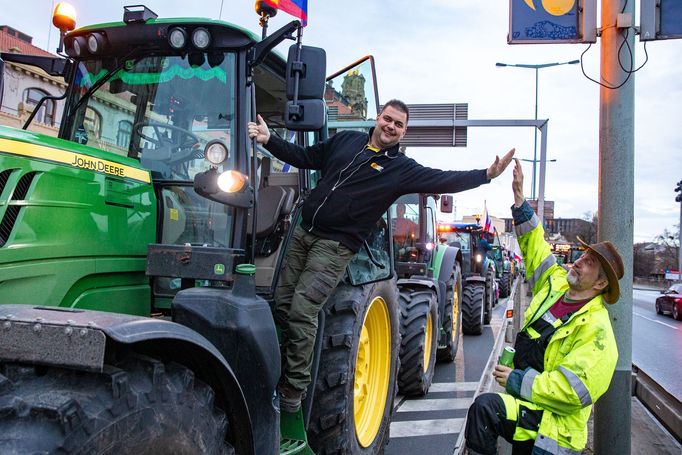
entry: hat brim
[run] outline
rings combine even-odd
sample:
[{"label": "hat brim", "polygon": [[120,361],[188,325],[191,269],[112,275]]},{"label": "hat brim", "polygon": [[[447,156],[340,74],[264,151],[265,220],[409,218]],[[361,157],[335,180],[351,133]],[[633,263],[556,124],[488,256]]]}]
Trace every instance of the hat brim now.
[{"label": "hat brim", "polygon": [[609,283],[609,288],[607,292],[602,293],[603,299],[609,304],[615,304],[618,300],[620,296],[620,291],[619,280],[614,269],[604,256],[584,241],[578,236],[576,236],[578,241],[591,252],[596,256],[605,272]]}]

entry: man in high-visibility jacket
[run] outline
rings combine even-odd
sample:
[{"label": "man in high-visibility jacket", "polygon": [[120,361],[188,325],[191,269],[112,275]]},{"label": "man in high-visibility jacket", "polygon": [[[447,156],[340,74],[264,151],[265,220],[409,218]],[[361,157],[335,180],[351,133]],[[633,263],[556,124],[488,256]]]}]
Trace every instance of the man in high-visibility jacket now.
[{"label": "man in high-visibility jacket", "polygon": [[514,454],[580,454],[586,445],[588,419],[594,402],[608,389],[616,364],[618,352],[609,316],[603,302],[614,305],[619,297],[619,280],[624,273],[622,260],[614,246],[609,241],[588,245],[583,256],[577,260],[569,272],[557,264],[544,237],[544,230],[537,217],[523,197],[523,173],[517,159],[512,186],[516,203],[512,208],[516,233],[523,254],[528,281],[533,290],[533,298],[525,314],[523,329],[517,334],[513,369],[497,364],[492,376],[508,393],[488,393],[480,395],[469,409],[465,434],[470,454],[493,454],[497,453],[497,439],[500,435],[513,444]]}]

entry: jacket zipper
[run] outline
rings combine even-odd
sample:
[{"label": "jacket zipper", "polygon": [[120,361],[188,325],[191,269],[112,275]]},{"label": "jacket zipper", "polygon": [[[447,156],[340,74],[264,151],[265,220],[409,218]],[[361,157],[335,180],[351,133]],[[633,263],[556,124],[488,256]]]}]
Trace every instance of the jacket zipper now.
[{"label": "jacket zipper", "polygon": [[343,174],[354,162],[356,158],[366,150],[366,145],[362,150],[355,155],[351,161],[339,174],[337,181],[333,186],[322,202],[315,211],[313,216],[311,220],[311,225],[307,232],[312,232],[317,214],[324,205],[333,191],[339,187],[349,179],[359,169],[365,164],[370,161],[373,157],[371,156],[366,160],[362,162],[342,181]]}]

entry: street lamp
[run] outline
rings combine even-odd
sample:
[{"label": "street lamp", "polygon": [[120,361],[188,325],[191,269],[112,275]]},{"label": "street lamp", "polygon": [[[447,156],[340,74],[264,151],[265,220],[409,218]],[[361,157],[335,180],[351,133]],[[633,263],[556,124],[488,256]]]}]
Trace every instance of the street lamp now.
[{"label": "street lamp", "polygon": [[[576,64],[580,63],[580,60],[571,60],[571,61],[540,64],[509,64],[497,62],[496,67],[508,67],[529,68],[535,70],[535,119],[537,122],[538,116],[538,81],[539,69],[568,64]],[[531,193],[531,199],[536,199],[535,187],[536,175],[536,163],[540,161],[537,158],[537,127],[534,130],[534,143],[533,168],[531,186],[532,184]]]}]

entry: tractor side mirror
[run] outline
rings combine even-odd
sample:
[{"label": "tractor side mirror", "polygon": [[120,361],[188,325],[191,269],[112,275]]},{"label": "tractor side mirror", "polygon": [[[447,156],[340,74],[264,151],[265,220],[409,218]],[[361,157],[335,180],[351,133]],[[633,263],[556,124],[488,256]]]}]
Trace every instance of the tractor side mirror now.
[{"label": "tractor side mirror", "polygon": [[285,109],[285,124],[288,129],[296,131],[311,131],[318,130],[324,126],[326,117],[324,98],[325,87],[326,53],[322,48],[307,46],[300,46],[300,59],[297,59],[297,45],[292,45],[289,50],[286,75],[287,97],[288,101]]},{"label": "tractor side mirror", "polygon": [[297,45],[295,44],[289,47],[286,73],[287,99],[294,100],[296,83],[296,75],[298,72],[298,98],[303,100],[320,99],[324,98],[326,70],[326,53],[324,49],[310,46],[301,46],[300,60],[296,62],[296,55]]},{"label": "tractor side mirror", "polygon": [[441,195],[440,202],[440,211],[444,213],[452,213],[453,211],[453,196],[451,195]]}]

